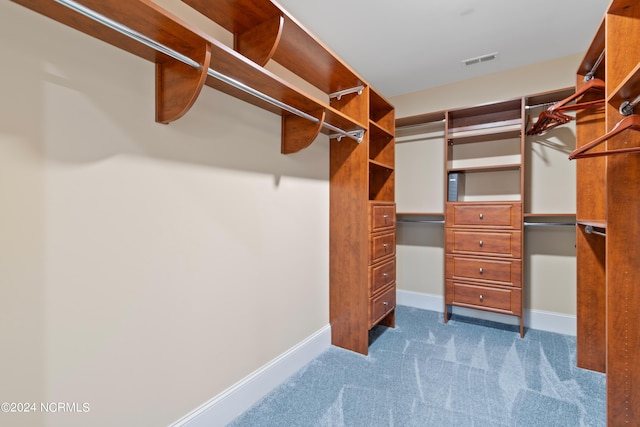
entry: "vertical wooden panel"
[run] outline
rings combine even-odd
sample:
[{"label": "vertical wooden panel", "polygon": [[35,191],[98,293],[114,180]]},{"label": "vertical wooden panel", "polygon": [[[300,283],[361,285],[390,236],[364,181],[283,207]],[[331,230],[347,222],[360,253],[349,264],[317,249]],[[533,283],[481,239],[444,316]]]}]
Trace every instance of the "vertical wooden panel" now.
[{"label": "vertical wooden panel", "polygon": [[[576,235],[577,289],[577,366],[605,373],[606,357],[606,308],[605,241],[602,236],[585,234],[584,226],[579,226]],[[606,224],[606,157],[596,157],[576,160],[576,180],[577,184],[576,195],[576,219],[580,223]],[[604,107],[576,112],[576,149],[605,134],[606,127]],[[582,75],[577,75],[577,87],[585,83]],[[593,149],[593,151],[602,151],[606,149],[606,142]]]}]

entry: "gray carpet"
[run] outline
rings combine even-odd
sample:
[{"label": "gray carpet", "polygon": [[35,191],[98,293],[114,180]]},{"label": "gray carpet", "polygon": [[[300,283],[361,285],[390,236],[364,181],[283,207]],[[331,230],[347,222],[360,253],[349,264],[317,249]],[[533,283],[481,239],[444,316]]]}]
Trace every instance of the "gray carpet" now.
[{"label": "gray carpet", "polygon": [[396,315],[396,329],[377,327],[372,330],[369,356],[364,356],[335,347],[330,348],[233,422],[232,426],[465,426],[606,426],[605,375],[575,367],[575,337],[528,329],[524,339],[520,338],[515,327],[455,316],[445,326],[440,313],[399,306]]}]

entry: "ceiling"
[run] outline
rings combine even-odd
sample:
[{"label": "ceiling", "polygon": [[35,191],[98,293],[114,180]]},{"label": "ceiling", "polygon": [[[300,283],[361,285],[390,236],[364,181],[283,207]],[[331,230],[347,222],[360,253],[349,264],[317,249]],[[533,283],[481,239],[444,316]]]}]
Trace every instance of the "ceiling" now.
[{"label": "ceiling", "polygon": [[[583,52],[588,48],[602,20],[610,0],[383,0],[276,0],[297,20],[360,74],[384,96],[389,97]],[[464,66],[461,61],[494,53],[498,54],[495,60]]]}]

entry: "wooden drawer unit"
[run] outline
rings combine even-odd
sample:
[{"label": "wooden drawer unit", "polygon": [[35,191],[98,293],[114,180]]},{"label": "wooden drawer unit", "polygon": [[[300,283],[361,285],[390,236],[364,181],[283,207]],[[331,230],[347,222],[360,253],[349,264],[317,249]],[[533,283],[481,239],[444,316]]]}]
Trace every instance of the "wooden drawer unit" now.
[{"label": "wooden drawer unit", "polygon": [[370,234],[369,247],[370,247],[369,252],[370,257],[369,260],[370,265],[375,263],[389,256],[395,255],[395,230],[392,231]]},{"label": "wooden drawer unit", "polygon": [[396,277],[396,261],[394,256],[390,259],[371,266],[369,266],[369,289],[370,295],[372,295],[382,288],[394,282]]},{"label": "wooden drawer unit", "polygon": [[446,246],[451,253],[517,258],[521,258],[522,244],[522,232],[518,231],[482,231],[451,229],[446,229]]},{"label": "wooden drawer unit", "polygon": [[477,258],[456,256],[449,254],[446,257],[445,273],[447,278],[459,278],[482,281],[508,286],[521,287],[522,267],[521,260],[515,260],[488,258]]},{"label": "wooden drawer unit", "polygon": [[509,288],[485,286],[476,284],[465,283],[452,280],[447,280],[446,291],[446,300],[455,305],[471,308],[476,308],[514,315],[520,316],[522,311],[522,296],[521,289],[517,288]]},{"label": "wooden drawer unit", "polygon": [[374,232],[389,228],[395,228],[396,222],[395,203],[387,203],[377,202],[369,204],[369,219],[370,223],[369,228],[370,232]]},{"label": "wooden drawer unit", "polygon": [[522,230],[522,210],[520,202],[512,202],[510,203],[451,203],[447,204],[446,213],[446,227],[477,228],[496,228]]},{"label": "wooden drawer unit", "polygon": [[374,297],[370,298],[369,311],[369,317],[370,321],[369,326],[371,328],[391,312],[395,309],[396,301],[396,290],[395,283],[394,283]]},{"label": "wooden drawer unit", "polygon": [[523,245],[522,222],[522,202],[455,202],[446,204],[445,219],[445,322],[450,318],[452,306],[459,306],[512,315],[520,317],[520,335],[525,334],[522,316],[522,249]]}]

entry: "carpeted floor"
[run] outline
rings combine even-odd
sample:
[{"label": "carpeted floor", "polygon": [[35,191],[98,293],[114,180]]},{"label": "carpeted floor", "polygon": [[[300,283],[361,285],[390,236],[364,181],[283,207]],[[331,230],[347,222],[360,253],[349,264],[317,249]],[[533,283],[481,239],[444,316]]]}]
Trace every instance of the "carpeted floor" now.
[{"label": "carpeted floor", "polygon": [[534,330],[526,330],[525,339],[520,339],[515,327],[454,316],[445,326],[440,313],[400,306],[396,310],[396,329],[377,327],[372,330],[369,356],[364,356],[335,347],[330,348],[232,423],[232,426],[455,426],[562,426],[606,426],[605,375],[575,367],[575,337]]}]

